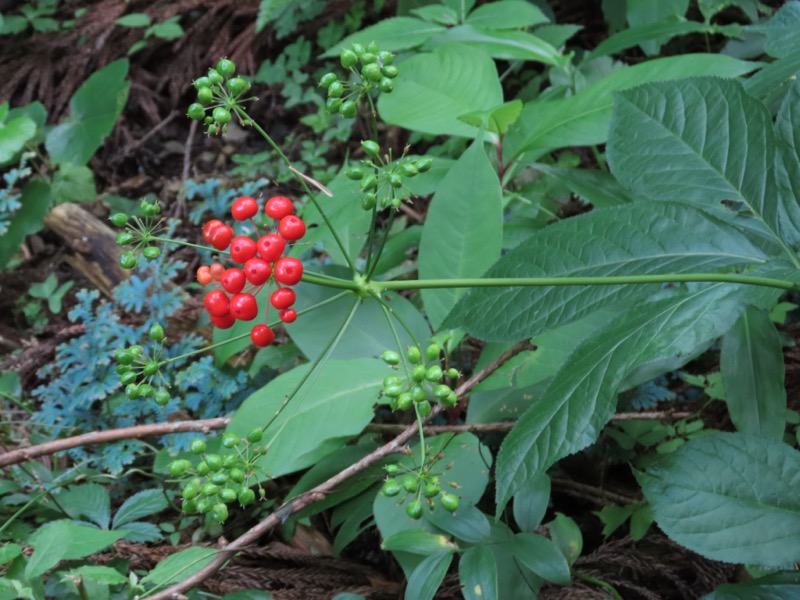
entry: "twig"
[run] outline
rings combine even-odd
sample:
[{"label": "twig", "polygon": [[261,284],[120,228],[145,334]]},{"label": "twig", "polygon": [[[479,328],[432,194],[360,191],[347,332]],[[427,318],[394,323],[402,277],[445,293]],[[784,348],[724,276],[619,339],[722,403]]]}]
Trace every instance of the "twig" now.
[{"label": "twig", "polygon": [[[454,425],[436,425],[424,427],[425,434],[433,435],[450,432],[455,433],[467,432],[474,433],[509,432],[515,425],[517,421],[503,421],[505,422],[481,423]],[[641,412],[619,413],[612,416],[611,421],[648,420],[678,420],[689,416],[693,413],[685,412],[654,411],[650,412]],[[371,424],[366,427],[367,432],[387,434],[395,434],[404,430],[405,426],[398,424]]]},{"label": "twig", "polygon": [[[391,441],[311,490],[286,502],[271,514],[235,540],[223,547],[209,563],[186,579],[152,596],[149,600],[176,600],[183,597],[182,593],[197,586],[217,571],[234,553],[256,542],[261,536],[274,527],[284,522],[293,514],[312,504],[322,500],[346,480],[388,455],[401,451],[407,441],[417,433],[417,422],[407,427]],[[471,377],[454,391],[460,396],[468,392],[502,365],[518,353],[531,348],[530,344],[522,343],[507,351],[486,367]],[[432,418],[443,410],[442,405],[437,405],[427,419]]]},{"label": "twig", "polygon": [[133,143],[126,146],[121,154],[126,157],[131,152],[137,149],[145,143],[150,138],[173,120],[179,115],[179,111],[173,110],[170,114],[152,128],[143,136]]},{"label": "twig", "polygon": [[558,478],[551,479],[553,485],[558,487],[568,494],[590,502],[600,506],[604,506],[610,502],[620,505],[627,505],[636,503],[640,501],[639,499],[594,486],[573,481],[568,479]]},{"label": "twig", "polygon": [[198,431],[205,432],[224,428],[231,419],[225,417],[211,419],[152,424],[95,432],[53,441],[0,454],[0,468],[31,460],[38,457],[52,454],[61,451],[83,446],[94,445],[129,439],[137,439],[150,436],[157,436],[175,433]]}]

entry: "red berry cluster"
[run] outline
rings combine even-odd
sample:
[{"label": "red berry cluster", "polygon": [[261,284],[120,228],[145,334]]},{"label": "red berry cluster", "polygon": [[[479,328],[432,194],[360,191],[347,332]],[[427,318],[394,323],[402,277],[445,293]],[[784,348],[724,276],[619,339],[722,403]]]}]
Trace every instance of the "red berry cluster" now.
[{"label": "red berry cluster", "polygon": [[[198,267],[197,279],[200,284],[207,285],[215,281],[222,287],[209,291],[203,301],[214,326],[223,329],[229,328],[238,320],[251,321],[259,314],[256,295],[273,277],[277,286],[270,296],[270,303],[279,311],[278,315],[281,321],[288,323],[294,322],[298,314],[291,307],[296,299],[295,291],[291,287],[301,280],[303,273],[303,263],[294,257],[283,256],[288,242],[294,242],[302,238],[306,230],[304,222],[294,214],[294,205],[290,199],[282,196],[274,196],[266,202],[265,213],[277,222],[277,233],[266,233],[256,241],[246,236],[235,236],[233,229],[218,219],[208,221],[203,228],[203,239],[219,251],[228,250],[232,261],[243,266],[226,268],[220,263]],[[251,197],[240,197],[231,206],[231,215],[238,221],[250,220],[259,213],[258,201]],[[257,347],[268,347],[274,340],[274,332],[265,324],[256,324],[251,331],[251,340]]]}]

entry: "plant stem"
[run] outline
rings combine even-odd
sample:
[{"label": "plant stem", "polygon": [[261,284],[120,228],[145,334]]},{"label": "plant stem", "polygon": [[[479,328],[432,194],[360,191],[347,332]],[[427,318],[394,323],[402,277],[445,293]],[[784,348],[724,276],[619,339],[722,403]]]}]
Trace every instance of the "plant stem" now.
[{"label": "plant stem", "polygon": [[384,234],[380,242],[371,264],[367,262],[367,278],[371,278],[377,266],[389,236],[396,215],[396,211],[392,210],[387,223],[384,229]]},{"label": "plant stem", "polygon": [[689,273],[683,274],[608,276],[509,278],[440,279],[391,281],[385,282],[372,282],[373,286],[383,290],[399,290],[477,287],[520,287],[614,285],[689,282],[713,282],[734,283],[776,288],[791,291],[800,291],[800,285],[785,280],[727,273]]},{"label": "plant stem", "polygon": [[210,251],[219,254],[229,254],[228,250],[220,251],[215,249],[215,248],[192,243],[177,239],[166,238],[158,236],[151,236],[148,241],[155,241],[189,247],[204,251]]},{"label": "plant stem", "polygon": [[302,281],[322,286],[349,290],[354,291],[358,291],[359,288],[355,282],[323,275],[305,272],[302,277]]}]

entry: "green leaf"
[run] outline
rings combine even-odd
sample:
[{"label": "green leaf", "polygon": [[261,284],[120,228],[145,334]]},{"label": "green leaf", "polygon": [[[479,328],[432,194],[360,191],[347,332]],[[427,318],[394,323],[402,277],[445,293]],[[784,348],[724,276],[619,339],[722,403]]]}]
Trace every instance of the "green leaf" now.
[{"label": "green leaf", "polygon": [[745,303],[767,304],[778,297],[777,291],[715,283],[689,293],[677,293],[665,298],[632,306],[628,312],[579,344],[565,366],[555,377],[542,396],[523,415],[501,445],[497,466],[497,504],[500,511],[515,492],[560,459],[586,447],[596,440],[604,426],[614,414],[617,394],[625,387],[632,387],[665,372],[682,366],[729,328],[743,311]]},{"label": "green leaf", "polygon": [[465,45],[479,49],[495,59],[533,61],[555,66],[559,65],[565,60],[557,49],[543,40],[532,34],[522,31],[482,29],[468,24],[451,28],[433,38],[430,45],[437,46],[455,44]]},{"label": "green leaf", "polygon": [[616,506],[618,505],[606,505],[601,510],[593,513],[602,521],[603,525],[602,535],[606,538],[612,534],[624,523],[631,517],[635,509],[635,505]]},{"label": "green leaf", "polygon": [[532,532],[541,522],[548,508],[551,489],[551,479],[543,473],[534,477],[514,495],[513,512],[515,520],[521,531]]},{"label": "green leaf", "polygon": [[0,236],[0,268],[5,267],[17,251],[27,235],[38,232],[42,228],[44,218],[50,206],[50,186],[41,179],[33,179],[26,184],[22,191],[20,202],[22,206],[15,212],[4,235]]},{"label": "green leaf", "polygon": [[497,563],[493,553],[485,546],[477,546],[467,549],[462,555],[459,562],[459,580],[463,587],[462,592],[466,600],[483,600],[499,598],[498,575]]},{"label": "green leaf", "polygon": [[552,176],[587,203],[591,203],[596,208],[615,206],[631,202],[632,198],[610,173],[601,170],[557,167],[536,163],[534,168]]},{"label": "green leaf", "polygon": [[149,543],[159,541],[164,537],[160,528],[156,525],[152,523],[140,521],[135,521],[126,524],[119,529],[125,533],[124,539],[130,542],[139,543]]},{"label": "green leaf", "polygon": [[0,549],[0,565],[4,565],[12,561],[16,558],[22,554],[22,549],[19,545],[12,543],[5,543]]},{"label": "green leaf", "polygon": [[61,165],[52,180],[52,196],[55,203],[86,201],[95,199],[97,194],[93,172],[85,166],[66,163]]},{"label": "green leaf", "polygon": [[259,7],[255,25],[256,33],[260,33],[264,28],[272,19],[274,14],[293,2],[293,0],[261,0],[259,3]]},{"label": "green leaf", "polygon": [[[443,27],[418,19],[410,17],[392,17],[383,20],[376,24],[362,29],[346,37],[340,42],[326,51],[322,56],[327,57],[338,56],[341,50],[349,47],[354,43],[367,44],[376,40],[380,45],[380,49],[393,52],[418,47],[435,34],[445,31]],[[408,62],[403,62],[401,72],[405,69]]]},{"label": "green leaf", "polygon": [[459,20],[458,14],[452,8],[439,4],[434,4],[412,9],[410,13],[424,20],[448,26],[452,26],[457,24]]},{"label": "green leaf", "polygon": [[609,136],[608,157],[614,174],[621,183],[645,197],[660,200],[670,200],[677,197],[700,206],[714,206],[723,201],[743,202],[756,217],[764,223],[776,239],[783,239],[775,174],[776,145],[771,116],[763,104],[746,93],[738,81],[705,78],[647,84],[619,94]]},{"label": "green leaf", "polygon": [[124,532],[104,531],[92,527],[79,525],[71,521],[61,520],[48,523],[39,528],[28,540],[27,544],[34,547],[34,553],[30,558],[25,569],[25,577],[29,580],[37,578],[53,567],[62,560],[74,560],[88,556],[105,548],[124,536]]},{"label": "green leaf", "polygon": [[182,581],[200,569],[213,560],[217,553],[215,548],[191,547],[175,553],[158,563],[154,569],[141,579],[141,585],[161,587]]},{"label": "green leaf", "polygon": [[760,33],[766,36],[766,42],[763,49],[771,56],[781,58],[800,51],[800,40],[798,40],[797,31],[800,26],[800,2],[786,2],[769,20],[747,27],[749,31]]},{"label": "green leaf", "polygon": [[[26,142],[33,138],[36,133],[36,125],[33,120],[23,116],[21,116],[5,122],[0,122],[0,165],[11,161],[22,149]],[[8,103],[3,104],[7,109]]]},{"label": "green leaf", "polygon": [[396,87],[392,94],[382,94],[377,104],[382,119],[387,123],[426,133],[438,135],[452,135],[474,138],[478,132],[472,127],[458,120],[459,115],[475,111],[492,109],[503,102],[503,95],[494,61],[481,50],[458,44],[448,44],[431,53],[420,53],[405,61],[396,80]]},{"label": "green leaf", "polygon": [[753,96],[767,101],[775,98],[779,99],[796,79],[797,74],[800,70],[800,49],[786,56],[769,63],[743,82],[746,92]]},{"label": "green leaf", "polygon": [[148,490],[143,490],[126,499],[114,516],[112,527],[115,529],[119,528],[128,523],[157,513],[167,508],[169,504],[162,489],[150,489]]},{"label": "green leaf", "polygon": [[[555,277],[698,272],[708,272],[731,266],[763,262],[767,256],[747,240],[738,230],[714,216],[684,204],[672,203],[634,203],[618,207],[600,210],[556,223],[535,234],[500,259],[484,276],[488,278]],[[442,327],[462,328],[474,336],[487,341],[513,341],[532,337],[554,326],[569,323],[613,302],[643,297],[657,290],[659,286],[589,286],[490,288],[476,288],[464,294]],[[487,319],[485,315],[502,315],[503,319]]]},{"label": "green leaf", "polygon": [[144,13],[131,13],[115,20],[115,23],[122,26],[134,28],[140,28],[149,26],[151,22],[150,17]]},{"label": "green leaf", "polygon": [[45,139],[45,146],[53,161],[58,164],[71,163],[78,165],[85,165],[110,133],[127,101],[130,83],[125,80],[129,64],[127,59],[120,59],[109,64],[101,70],[94,73],[81,86],[70,100],[70,116],[65,122],[51,130]]},{"label": "green leaf", "polygon": [[731,418],[738,431],[782,439],[785,428],[785,418],[787,403],[786,390],[784,384],[784,360],[780,335],[766,312],[752,306],[747,308],[739,319],[723,339],[720,360],[720,368],[726,393],[726,400]]},{"label": "green leaf", "polygon": [[711,75],[724,78],[737,77],[756,69],[757,64],[739,60],[724,55],[706,54],[689,54],[650,60],[635,66],[616,71],[572,96],[562,100],[537,100],[526,103],[519,120],[511,129],[505,141],[504,155],[512,159],[532,149],[552,149],[565,147],[601,144],[606,142],[614,104],[613,92],[639,85],[651,81],[675,80],[694,76]]},{"label": "green leaf", "polygon": [[[374,416],[373,406],[377,402],[383,379],[389,371],[384,363],[377,359],[352,359],[354,360],[328,361],[314,372],[265,433],[265,441],[270,451],[256,461],[262,477],[276,477],[311,466],[343,445],[351,438],[359,434]],[[265,426],[282,406],[287,395],[293,391],[308,370],[308,365],[303,365],[279,376],[247,398],[232,418],[227,430],[244,436],[255,427]]]},{"label": "green leaf", "polygon": [[118,585],[128,583],[128,578],[115,569],[107,566],[84,565],[76,569],[71,570],[63,574],[64,577],[77,578],[105,585]]},{"label": "green leaf", "polygon": [[556,513],[556,518],[547,525],[553,542],[567,561],[569,565],[573,565],[580,556],[583,548],[583,539],[581,531],[576,522],[569,517],[561,513]]},{"label": "green leaf", "polygon": [[516,560],[544,579],[562,585],[571,585],[570,569],[565,558],[552,541],[538,534],[522,532],[514,536],[511,542],[512,551]]},{"label": "green leaf", "polygon": [[108,529],[110,521],[110,500],[107,490],[101,485],[94,483],[89,483],[76,486],[73,486],[57,495],[58,503],[71,518],[76,519],[84,517],[102,529]]},{"label": "green leaf", "polygon": [[493,29],[517,29],[549,22],[549,20],[540,9],[531,3],[520,0],[499,0],[478,7],[467,16],[466,23],[477,27]]},{"label": "green leaf", "polygon": [[160,39],[169,41],[181,38],[184,33],[184,31],[178,21],[181,16],[174,16],[161,23],[154,24],[147,30],[146,35],[151,35]]},{"label": "green leaf", "polygon": [[490,110],[472,112],[458,116],[459,120],[498,135],[503,135],[507,132],[509,127],[518,119],[523,105],[521,100],[513,100]]},{"label": "green leaf", "polygon": [[[496,173],[484,151],[482,142],[476,141],[463,154],[445,177],[430,204],[419,247],[418,264],[420,278],[427,279],[480,277],[500,256],[502,240],[502,189]],[[464,289],[422,290],[422,297],[428,317],[435,331],[466,290]]]},{"label": "green leaf", "polygon": [[437,528],[453,536],[458,540],[471,544],[480,544],[488,541],[491,534],[491,524],[484,513],[469,502],[462,502],[454,514],[441,509],[437,509],[427,515],[427,520]]},{"label": "green leaf", "polygon": [[258,590],[241,590],[243,591],[232,592],[224,595],[221,600],[274,600],[273,596],[265,592]]},{"label": "green leaf", "polygon": [[[631,27],[636,27],[661,22],[670,18],[681,17],[685,14],[688,8],[689,0],[662,0],[655,2],[648,0],[627,0],[627,20]],[[641,48],[647,55],[653,55],[658,53],[662,44],[669,41],[669,37],[664,37],[659,40],[641,43]]]},{"label": "green leaf", "polygon": [[437,554],[443,552],[452,552],[457,550],[458,546],[449,540],[446,536],[434,534],[420,529],[408,529],[392,535],[387,538],[382,542],[381,547],[383,550],[394,551],[400,551],[426,555]]},{"label": "green leaf", "polygon": [[772,574],[742,583],[734,584],[725,584],[718,587],[710,594],[703,596],[701,600],[794,600],[800,596],[800,574],[796,571],[789,571]]},{"label": "green leaf", "polygon": [[430,555],[422,561],[412,573],[408,580],[408,582],[404,596],[405,600],[432,600],[435,594],[442,582],[452,561],[453,556],[450,552]]},{"label": "green leaf", "polygon": [[657,458],[647,471],[635,473],[645,495],[652,506],[658,525],[671,539],[708,558],[726,562],[777,565],[797,562],[800,558],[800,498],[797,493],[797,486],[800,481],[800,452],[779,440],[740,433],[719,433],[688,441],[673,453]]},{"label": "green leaf", "polygon": [[619,52],[656,39],[706,31],[712,29],[706,24],[674,18],[630,28],[612,35],[597,46],[584,60],[588,61],[601,56],[615,54]]},{"label": "green leaf", "polygon": [[781,201],[779,205],[779,222],[786,225],[783,229],[784,235],[796,248],[800,243],[800,81],[795,80],[786,93],[776,117],[776,135],[778,143],[777,169],[778,185]]}]

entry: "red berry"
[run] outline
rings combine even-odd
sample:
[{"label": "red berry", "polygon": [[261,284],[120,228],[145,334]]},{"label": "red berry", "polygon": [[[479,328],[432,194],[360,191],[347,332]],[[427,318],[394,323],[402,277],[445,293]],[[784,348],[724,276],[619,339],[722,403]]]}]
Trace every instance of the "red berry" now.
[{"label": "red berry", "polygon": [[276,289],[271,295],[270,302],[277,310],[286,309],[293,305],[296,299],[296,293],[290,288],[285,287]]},{"label": "red berry", "polygon": [[227,249],[234,234],[233,228],[223,224],[216,227],[210,234],[211,237],[210,242],[217,250],[223,250]]},{"label": "red berry", "polygon": [[284,309],[279,312],[279,318],[282,322],[287,323],[293,323],[297,318],[297,313],[294,309],[288,308],[290,309]]},{"label": "red berry", "polygon": [[233,261],[239,263],[243,263],[256,255],[257,249],[256,242],[250,238],[245,236],[237,236],[231,241],[230,248],[230,256]]},{"label": "red berry", "polygon": [[251,218],[258,213],[258,205],[255,199],[251,197],[240,197],[232,204],[231,213],[234,219],[238,221],[243,221]]},{"label": "red berry", "polygon": [[259,347],[265,347],[270,345],[274,340],[275,336],[273,331],[266,325],[261,324],[253,327],[251,330],[250,336],[253,344]]},{"label": "red berry", "polygon": [[249,321],[255,318],[258,313],[258,307],[256,299],[252,294],[246,293],[240,293],[233,296],[230,301],[230,314],[239,320]]},{"label": "red berry", "polygon": [[293,203],[289,198],[282,196],[275,196],[268,200],[265,206],[265,211],[268,216],[276,220],[281,220],[286,216],[294,213],[294,207]]},{"label": "red berry", "polygon": [[220,329],[227,329],[233,326],[236,320],[230,313],[222,317],[212,316],[209,318],[214,326]]},{"label": "red berry", "polygon": [[293,257],[282,257],[275,263],[274,270],[276,280],[283,285],[295,285],[301,280],[303,273],[303,265],[301,261]]},{"label": "red berry", "polygon": [[202,231],[203,239],[208,243],[212,243],[212,235],[215,230],[220,226],[225,225],[219,219],[214,219],[207,222],[204,226]]},{"label": "red berry", "polygon": [[224,273],[220,281],[224,290],[231,294],[237,294],[241,292],[245,285],[246,281],[245,275],[243,270],[238,268],[229,268]]},{"label": "red berry", "polygon": [[304,222],[298,217],[294,215],[289,215],[282,218],[278,226],[278,231],[283,238],[289,241],[294,241],[298,240],[304,236],[306,229]]},{"label": "red berry", "polygon": [[280,235],[274,234],[266,234],[260,238],[257,244],[258,252],[262,259],[270,263],[277,261],[281,256],[285,248],[285,240]]},{"label": "red berry", "polygon": [[202,285],[206,285],[210,283],[213,279],[213,277],[208,266],[205,265],[198,268],[196,274],[196,278],[198,282]]},{"label": "red berry", "polygon": [[223,317],[229,314],[230,310],[230,302],[228,297],[222,290],[214,290],[207,293],[204,299],[204,305],[211,316],[218,317]]},{"label": "red berry", "polygon": [[245,276],[250,283],[257,286],[266,283],[272,274],[272,269],[266,261],[255,256],[244,263],[244,272]]},{"label": "red berry", "polygon": [[209,268],[209,272],[213,280],[220,280],[225,270],[225,268],[222,264],[218,263],[212,263]]}]

